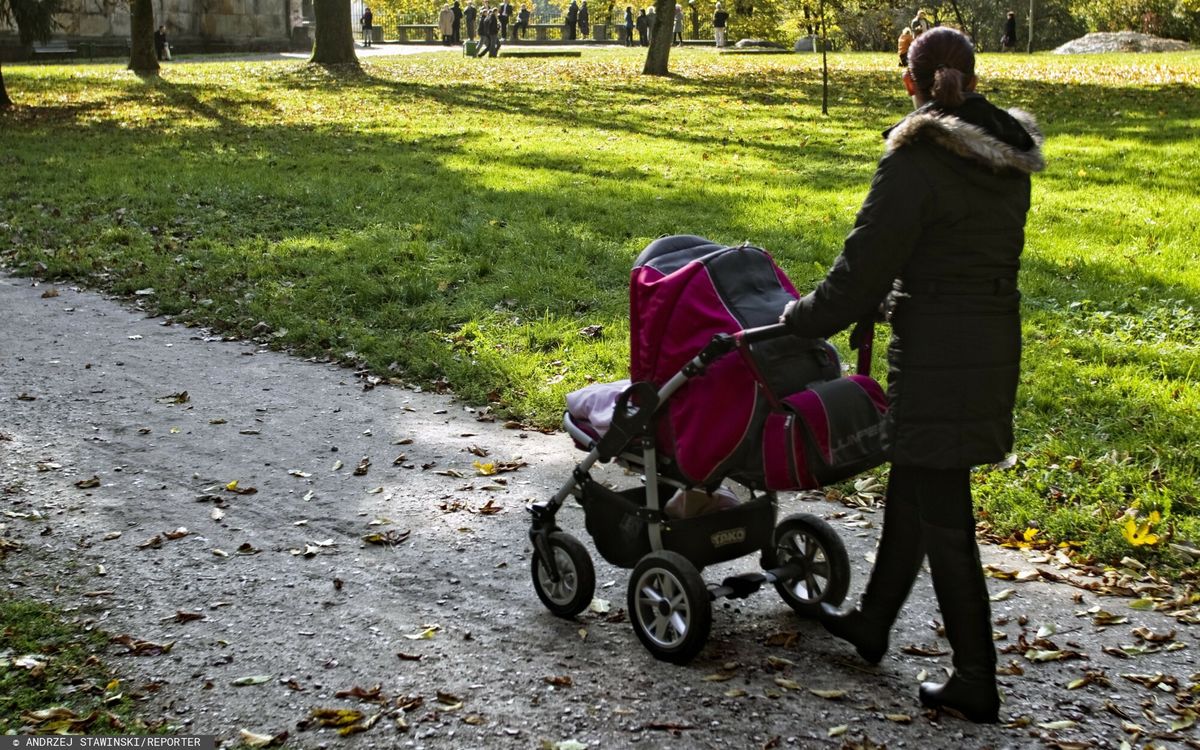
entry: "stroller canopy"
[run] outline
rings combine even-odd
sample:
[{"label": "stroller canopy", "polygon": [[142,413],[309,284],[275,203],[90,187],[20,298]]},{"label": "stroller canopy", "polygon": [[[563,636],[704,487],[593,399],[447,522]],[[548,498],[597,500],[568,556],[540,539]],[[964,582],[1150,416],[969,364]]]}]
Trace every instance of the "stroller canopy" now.
[{"label": "stroller canopy", "polygon": [[[697,236],[680,235],[656,239],[640,254],[632,270],[630,294],[631,326],[631,379],[663,386],[717,334],[776,323],[786,303],[798,296],[792,283],[764,250],[750,246],[726,247]],[[763,385],[780,397],[802,390],[813,381],[836,378],[840,371],[836,356],[825,342],[787,337],[754,345],[747,359],[733,354],[713,362],[705,375],[692,379],[669,400],[655,439],[660,453],[674,459],[675,474],[694,485],[716,485],[723,476],[741,467],[762,463],[746,453],[760,451],[759,438],[769,405]]]}]

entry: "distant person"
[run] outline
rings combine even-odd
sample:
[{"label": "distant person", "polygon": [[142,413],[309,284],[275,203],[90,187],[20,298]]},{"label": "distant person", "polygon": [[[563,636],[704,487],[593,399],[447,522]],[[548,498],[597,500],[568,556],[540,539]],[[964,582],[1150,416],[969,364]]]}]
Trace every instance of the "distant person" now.
[{"label": "distant person", "polygon": [[489,43],[487,49],[488,56],[492,58],[496,58],[501,43],[499,15],[499,8],[493,8],[489,13],[487,23],[489,38]]},{"label": "distant person", "polygon": [[579,7],[575,0],[571,0],[566,15],[566,31],[568,40],[575,40],[577,37],[577,28]]},{"label": "distant person", "polygon": [[726,46],[726,30],[729,16],[728,12],[723,9],[721,2],[716,2],[713,21],[715,44],[717,48],[722,48]]},{"label": "distant person", "polygon": [[461,24],[464,13],[459,0],[454,0],[452,5],[453,21],[452,42],[456,45],[461,44]]},{"label": "distant person", "polygon": [[530,23],[531,13],[528,7],[523,4],[520,9],[517,16],[517,21],[514,25],[513,34],[513,39],[515,40],[519,31],[521,39],[526,38],[527,31]]},{"label": "distant person", "polygon": [[167,30],[165,25],[161,25],[153,34],[156,56],[159,61],[170,60],[170,54],[167,39]]},{"label": "distant person", "polygon": [[673,25],[673,46],[683,46],[683,28],[684,16],[682,6],[678,2],[675,6]]},{"label": "distant person", "polygon": [[903,67],[907,67],[908,63],[908,51],[914,39],[912,28],[906,27],[902,31],[897,40],[897,50],[899,58],[899,66]]},{"label": "distant person", "polygon": [[362,29],[363,39],[363,47],[372,47],[373,23],[373,14],[369,6],[365,6],[360,20]]},{"label": "distant person", "polygon": [[466,29],[468,40],[474,40],[476,35],[476,22],[478,11],[473,1],[468,3],[463,12],[466,25]]},{"label": "distant person", "polygon": [[625,47],[634,46],[633,35],[635,24],[631,6],[627,6],[625,10],[624,22],[625,34]]},{"label": "distant person", "polygon": [[915,39],[933,26],[926,17],[924,10],[919,10],[910,23],[910,28]]},{"label": "distant person", "polygon": [[657,17],[655,7],[652,5],[647,8],[647,27],[648,45],[652,46],[654,42],[654,37],[656,30]]},{"label": "distant person", "polygon": [[1006,17],[1001,43],[1002,51],[1006,52],[1015,51],[1016,37],[1016,19],[1014,11],[1008,11]]},{"label": "distant person", "polygon": [[488,19],[491,14],[491,10],[485,5],[480,12],[478,19],[478,28],[479,42],[476,57],[481,57],[486,54],[490,43],[488,37]]},{"label": "distant person", "polygon": [[452,45],[454,28],[453,27],[454,15],[450,5],[443,5],[439,13],[438,27],[441,35],[443,45],[448,46]]},{"label": "distant person", "polygon": [[587,0],[582,0],[579,8],[578,17],[578,23],[580,34],[583,39],[587,39],[590,32],[590,17]]},{"label": "distant person", "polygon": [[510,18],[513,12],[513,6],[508,0],[505,0],[498,6],[499,40],[507,39],[508,27]]},{"label": "distant person", "polygon": [[649,19],[645,8],[639,10],[639,14],[636,19],[635,23],[638,36],[638,42],[640,46],[648,46],[648,27]]}]

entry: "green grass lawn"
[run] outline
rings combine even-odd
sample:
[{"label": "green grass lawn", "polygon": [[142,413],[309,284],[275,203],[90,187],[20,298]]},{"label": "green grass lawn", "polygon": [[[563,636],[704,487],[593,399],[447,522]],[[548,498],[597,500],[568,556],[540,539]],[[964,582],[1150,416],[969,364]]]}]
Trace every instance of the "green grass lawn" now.
[{"label": "green grass lawn", "polygon": [[[749,240],[770,250],[802,289],[816,283],[841,247],[882,149],[879,132],[910,109],[892,55],[833,55],[830,116],[822,117],[818,56],[720,57],[706,49],[672,54],[673,79],[642,78],[640,51],[602,50],[569,60],[470,60],[450,54],[371,59],[361,75],[340,77],[293,62],[184,61],[167,66],[161,80],[144,82],[116,66],[5,66],[5,79],[19,108],[0,117],[0,252],[17,270],[129,293],[154,288],[140,299],[156,311],[243,335],[265,320],[277,345],[360,363],[417,382],[443,381],[464,398],[543,424],[556,423],[564,393],[589,381],[624,377],[628,358],[627,285],[630,262],[652,237],[692,232],[728,243]],[[987,522],[1000,537],[1039,528],[1037,539],[1077,542],[1100,559],[1168,554],[1170,540],[1200,547],[1200,198],[1200,53],[1152,55],[980,57],[981,90],[1000,104],[1032,110],[1046,130],[1049,170],[1035,178],[1024,268],[1026,354],[1019,404],[1017,466],[979,472],[977,494]],[[1149,523],[1158,543],[1132,546],[1122,532],[1127,513]],[[599,339],[579,331],[602,325]]]}]

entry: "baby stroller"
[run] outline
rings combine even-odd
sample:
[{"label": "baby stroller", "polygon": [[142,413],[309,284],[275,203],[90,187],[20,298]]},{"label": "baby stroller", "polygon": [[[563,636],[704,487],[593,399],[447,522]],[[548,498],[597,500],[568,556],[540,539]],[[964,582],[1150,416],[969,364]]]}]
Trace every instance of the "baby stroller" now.
[{"label": "baby stroller", "polygon": [[[776,321],[786,303],[797,296],[793,285],[765,251],[751,246],[725,247],[696,236],[679,235],[655,240],[636,260],[631,279],[631,379],[608,409],[572,408],[564,415],[564,428],[586,455],[551,500],[531,503],[532,580],[539,599],[553,614],[570,619],[590,606],[595,588],[594,565],[583,543],[557,526],[556,513],[570,496],[584,507],[586,529],[600,555],[615,566],[632,569],[627,590],[628,615],[638,639],[658,660],[687,664],[706,644],[712,621],[711,603],[718,598],[746,598],[767,583],[801,616],[814,617],[822,603],[839,604],[847,592],[850,574],[848,557],[838,534],[825,520],[810,514],[790,515],[777,524],[777,491],[811,489],[852,476],[882,463],[880,431],[887,398],[869,375],[870,335],[859,335],[859,374],[843,376],[836,351],[825,341],[797,338]],[[750,498],[732,507],[693,517],[673,518],[663,510],[675,491],[715,491],[726,482],[739,484]],[[727,577],[719,584],[706,584],[700,572],[704,567],[760,552],[761,571]],[[643,476],[641,484],[616,491],[590,476],[595,464],[612,461]]]}]

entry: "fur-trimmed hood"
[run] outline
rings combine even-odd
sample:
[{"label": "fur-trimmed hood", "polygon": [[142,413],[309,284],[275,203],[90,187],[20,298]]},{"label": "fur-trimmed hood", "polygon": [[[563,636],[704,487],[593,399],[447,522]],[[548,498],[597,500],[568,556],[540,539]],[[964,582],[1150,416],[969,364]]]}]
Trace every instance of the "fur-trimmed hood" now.
[{"label": "fur-trimmed hood", "polygon": [[928,140],[955,154],[976,162],[996,172],[1015,171],[1028,174],[1044,170],[1045,164],[1041,148],[1044,138],[1032,114],[1015,108],[1005,111],[993,106],[980,95],[971,95],[963,106],[951,111],[944,111],[932,105],[921,107],[885,133],[887,151],[892,151],[920,140]]}]

